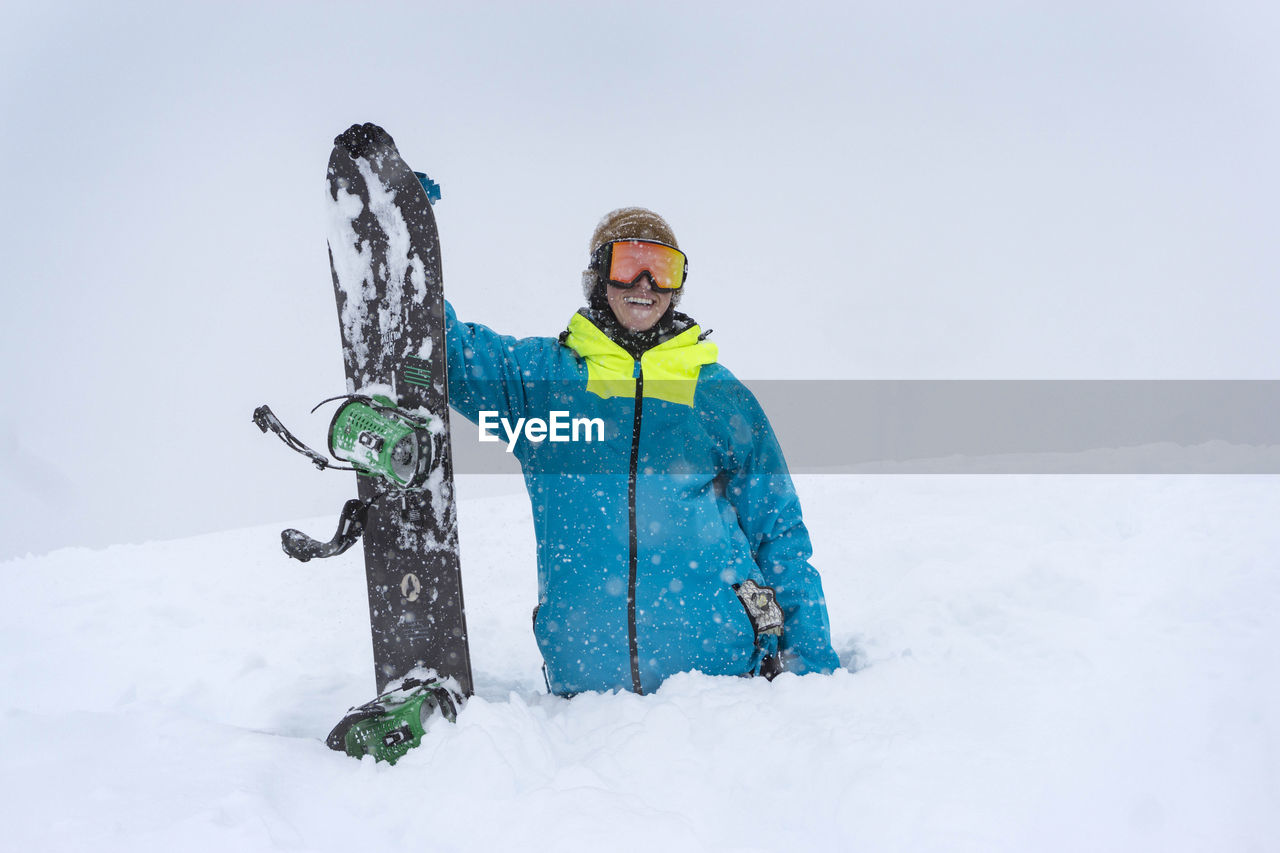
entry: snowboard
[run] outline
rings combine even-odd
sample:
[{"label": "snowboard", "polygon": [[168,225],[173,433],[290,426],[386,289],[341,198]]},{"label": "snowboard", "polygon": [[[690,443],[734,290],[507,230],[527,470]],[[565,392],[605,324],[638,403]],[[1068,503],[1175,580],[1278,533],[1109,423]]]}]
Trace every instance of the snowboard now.
[{"label": "snowboard", "polygon": [[454,678],[463,696],[472,694],[472,679],[459,564],[456,507],[449,435],[444,305],[439,239],[427,187],[402,160],[391,137],[375,124],[354,125],[336,138],[328,164],[328,247],[341,334],[347,394],[387,399],[425,423],[429,434],[430,470],[423,489],[388,489],[374,477],[357,475],[360,500],[368,504],[363,541],[376,685],[380,694],[413,672],[430,669],[441,679]]}]

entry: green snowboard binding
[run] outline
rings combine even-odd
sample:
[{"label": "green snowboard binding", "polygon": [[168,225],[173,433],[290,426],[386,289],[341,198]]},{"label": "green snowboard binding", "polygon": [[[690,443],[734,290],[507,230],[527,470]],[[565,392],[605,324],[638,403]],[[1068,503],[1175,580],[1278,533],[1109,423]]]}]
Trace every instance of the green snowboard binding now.
[{"label": "green snowboard binding", "polygon": [[457,709],[462,701],[460,694],[449,683],[436,680],[425,681],[410,677],[397,687],[360,706],[350,709],[329,735],[325,743],[331,748],[357,758],[368,755],[393,765],[412,748],[418,746],[429,722],[436,715],[450,722],[456,722]]},{"label": "green snowboard binding", "polygon": [[428,419],[397,407],[391,399],[382,395],[369,396],[352,394],[322,400],[311,412],[328,402],[343,400],[330,423],[328,446],[333,457],[350,465],[337,465],[296,438],[266,405],[258,407],[253,413],[253,421],[263,433],[274,432],[287,446],[310,459],[318,469],[354,471],[377,482],[376,495],[368,500],[351,499],[343,507],[336,532],[329,542],[321,542],[298,530],[284,530],[281,535],[282,547],[286,554],[302,562],[342,554],[357,542],[364,532],[370,506],[388,495],[425,490],[444,439],[431,433]]}]

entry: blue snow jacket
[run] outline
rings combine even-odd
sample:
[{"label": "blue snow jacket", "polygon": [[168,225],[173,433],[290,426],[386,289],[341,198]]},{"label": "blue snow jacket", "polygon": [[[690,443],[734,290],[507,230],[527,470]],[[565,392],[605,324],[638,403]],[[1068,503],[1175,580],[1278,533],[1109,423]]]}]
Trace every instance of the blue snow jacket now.
[{"label": "blue snow jacket", "polygon": [[[717,350],[695,325],[645,352],[638,361],[579,312],[560,338],[513,339],[476,324],[461,323],[446,303],[450,405],[470,420],[504,418],[514,427],[521,417],[561,423],[541,442],[519,437],[514,444],[531,500],[538,552],[538,603],[533,626],[551,691],[561,695],[618,689],[651,692],[673,673],[695,670],[714,675],[753,673],[772,646],[758,640],[734,586],[747,578],[774,588],[786,621],[778,646],[784,669],[795,672],[829,672],[837,667],[820,578],[809,562],[811,546],[796,494],[773,430],[753,395],[717,360]],[[572,436],[566,418],[599,421]]]}]

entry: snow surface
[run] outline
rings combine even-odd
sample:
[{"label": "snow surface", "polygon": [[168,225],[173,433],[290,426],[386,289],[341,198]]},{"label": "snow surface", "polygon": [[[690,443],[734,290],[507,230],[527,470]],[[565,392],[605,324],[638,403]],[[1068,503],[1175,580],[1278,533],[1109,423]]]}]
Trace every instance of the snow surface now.
[{"label": "snow surface", "polygon": [[[323,737],[347,707],[372,697],[371,656],[359,554],[301,565],[279,554],[278,525],[100,551],[72,549],[0,563],[0,725],[4,848],[16,850],[797,850],[1268,850],[1280,835],[1278,775],[1280,611],[1280,477],[814,476],[798,480],[827,591],[836,645],[850,672],[774,681],[679,675],[652,696],[590,694],[567,701],[544,694],[529,618],[536,591],[528,501],[509,478],[466,478],[459,483],[462,553],[477,692],[455,725],[441,724],[396,767],[353,760],[324,748]],[[299,526],[326,535],[335,519],[325,516]]]}]

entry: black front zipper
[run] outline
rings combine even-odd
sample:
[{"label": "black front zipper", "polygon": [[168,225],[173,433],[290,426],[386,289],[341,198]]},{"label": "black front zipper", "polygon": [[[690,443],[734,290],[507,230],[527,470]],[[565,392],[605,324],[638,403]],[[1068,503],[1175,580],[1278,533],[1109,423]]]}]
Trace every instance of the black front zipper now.
[{"label": "black front zipper", "polygon": [[643,369],[637,361],[634,418],[628,489],[629,517],[628,637],[633,691],[638,694],[643,694],[639,667],[636,613],[637,545],[636,494],[639,448],[643,402]]}]

